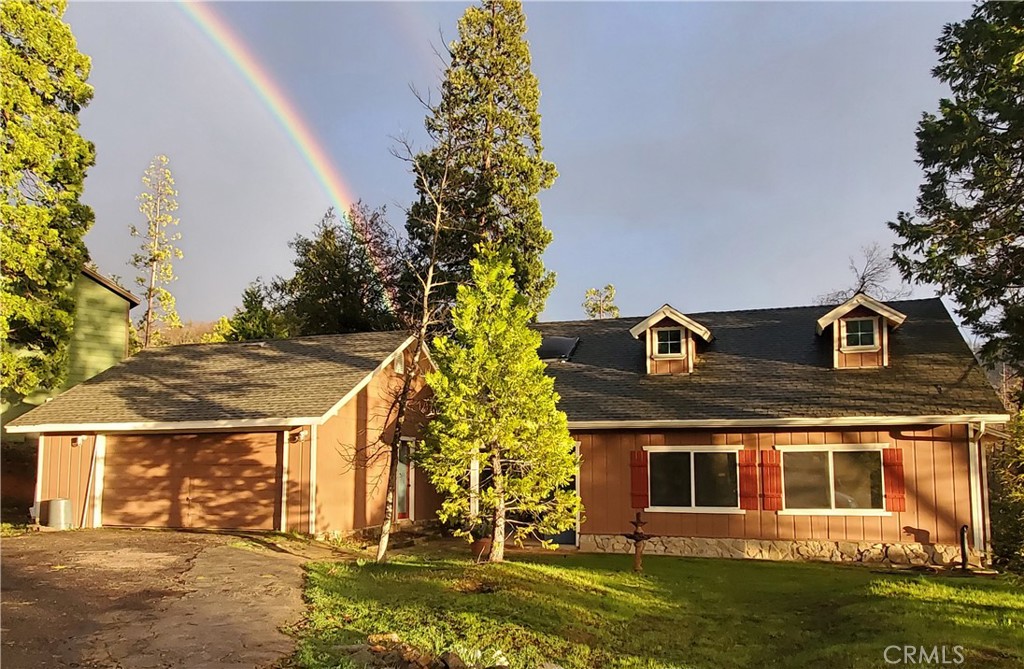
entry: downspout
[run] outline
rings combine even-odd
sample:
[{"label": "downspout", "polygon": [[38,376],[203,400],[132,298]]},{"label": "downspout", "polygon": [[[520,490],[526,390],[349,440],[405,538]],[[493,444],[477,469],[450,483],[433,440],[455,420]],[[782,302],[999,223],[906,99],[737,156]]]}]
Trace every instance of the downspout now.
[{"label": "downspout", "polygon": [[968,458],[970,482],[971,526],[974,550],[987,555],[989,547],[987,527],[988,508],[987,481],[984,477],[984,454],[981,442],[981,438],[985,432],[985,422],[979,422],[978,424],[968,423]]},{"label": "downspout", "polygon": [[990,496],[987,457],[987,453],[982,442],[982,438],[987,432],[987,425],[983,420],[979,424],[979,431],[977,435],[978,440],[982,488],[982,511],[984,519],[983,525],[984,543],[983,542],[985,556],[990,560],[992,555],[991,538],[992,538],[991,529]]}]

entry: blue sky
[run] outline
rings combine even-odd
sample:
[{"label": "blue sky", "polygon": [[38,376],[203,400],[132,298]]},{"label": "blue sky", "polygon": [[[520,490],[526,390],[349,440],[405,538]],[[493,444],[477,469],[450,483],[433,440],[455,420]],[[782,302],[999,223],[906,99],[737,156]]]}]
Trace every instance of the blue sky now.
[{"label": "blue sky", "polygon": [[[559,277],[543,320],[583,318],[580,304],[585,288],[615,283],[623,315],[645,315],[667,301],[685,312],[809,304],[816,295],[849,283],[848,258],[867,243],[893,241],[885,225],[899,210],[912,208],[921,176],[914,162],[914,129],[922,111],[933,110],[946,91],[929,76],[942,24],[969,16],[969,3],[604,3],[527,3],[528,36],[541,89],[545,157],[556,164],[561,178],[541,198],[546,224],[555,234],[544,261]],[[175,266],[180,279],[172,286],[183,319],[208,320],[231,313],[248,281],[290,271],[289,238],[310,231],[331,202],[269,110],[208,38],[173,4],[73,3],[66,16],[84,52],[93,58],[94,101],[82,115],[82,133],[97,145],[97,164],[87,176],[85,201],[94,207],[98,221],[86,241],[102,272],[129,277],[129,224],[139,221],[136,202],[142,171],[154,154],[167,153],[178,184],[184,259]],[[289,94],[356,195],[371,205],[387,205],[396,228],[413,194],[412,177],[389,152],[394,136],[407,134],[422,147],[424,113],[409,88],[434,92],[442,70],[430,46],[454,38],[464,3],[300,3],[240,2],[215,6]],[[915,297],[934,294],[928,286],[915,288]]]}]

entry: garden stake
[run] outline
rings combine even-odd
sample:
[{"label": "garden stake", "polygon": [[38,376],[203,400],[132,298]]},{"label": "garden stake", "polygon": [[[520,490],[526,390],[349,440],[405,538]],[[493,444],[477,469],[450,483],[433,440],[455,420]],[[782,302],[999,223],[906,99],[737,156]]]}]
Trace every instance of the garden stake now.
[{"label": "garden stake", "polygon": [[634,542],[634,556],[633,571],[638,572],[643,572],[643,552],[646,541],[657,536],[648,534],[642,529],[647,523],[641,519],[641,512],[637,511],[635,520],[629,522],[635,527],[632,533],[623,535],[625,538]]}]

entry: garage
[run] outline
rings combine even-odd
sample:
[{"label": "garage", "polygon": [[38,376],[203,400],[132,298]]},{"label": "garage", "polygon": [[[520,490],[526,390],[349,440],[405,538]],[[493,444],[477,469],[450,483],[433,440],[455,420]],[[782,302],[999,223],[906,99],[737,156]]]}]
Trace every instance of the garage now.
[{"label": "garage", "polygon": [[281,486],[279,459],[281,432],[226,433],[155,435],[108,435],[106,441],[104,476],[102,486],[102,524],[108,526],[234,529],[273,530],[279,511],[277,507]]}]

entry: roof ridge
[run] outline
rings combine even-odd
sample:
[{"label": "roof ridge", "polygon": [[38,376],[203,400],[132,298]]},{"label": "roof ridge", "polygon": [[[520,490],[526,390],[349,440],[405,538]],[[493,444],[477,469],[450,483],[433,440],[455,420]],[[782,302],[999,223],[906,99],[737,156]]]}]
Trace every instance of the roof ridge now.
[{"label": "roof ridge", "polygon": [[225,346],[238,345],[252,345],[286,341],[336,338],[359,335],[405,334],[409,336],[407,330],[395,330],[373,331],[361,331],[345,333],[306,335],[291,337],[237,341],[195,342],[180,343],[142,349],[138,353],[149,351],[194,346],[208,346],[221,345]]},{"label": "roof ridge", "polygon": [[[820,309],[825,311],[836,306],[841,303],[826,305],[800,305],[754,308],[708,311],[680,312],[692,316],[761,312],[766,311],[778,311],[802,309]],[[581,319],[537,322],[536,325],[551,325],[577,323],[629,321],[644,320],[649,315],[600,319]],[[883,303],[891,305],[910,303],[931,302],[937,301],[941,303],[941,297],[937,297],[894,300],[888,301]]]}]

